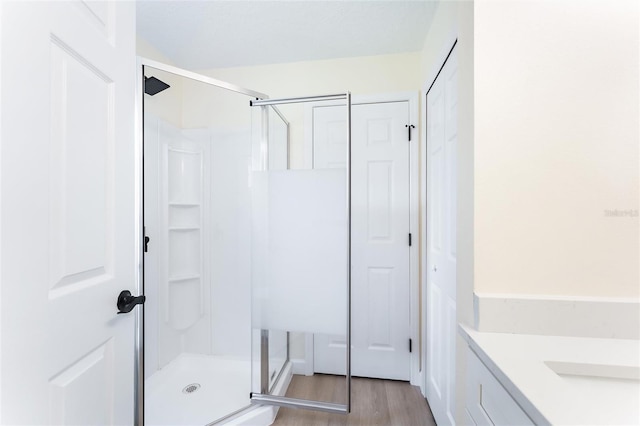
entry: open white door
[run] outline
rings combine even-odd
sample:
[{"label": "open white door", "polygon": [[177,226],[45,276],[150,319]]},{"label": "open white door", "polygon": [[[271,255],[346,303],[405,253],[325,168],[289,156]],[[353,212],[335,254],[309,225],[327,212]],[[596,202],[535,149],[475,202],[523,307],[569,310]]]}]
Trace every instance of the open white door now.
[{"label": "open white door", "polygon": [[135,19],[134,2],[44,2],[2,1],[0,33],[1,53],[0,108],[1,144],[1,248],[1,376],[0,423],[4,425],[96,425],[130,425],[134,423],[134,314],[117,315],[116,300],[122,289],[136,291],[135,196],[134,192]]},{"label": "open white door", "polygon": [[456,296],[456,225],[457,123],[457,56],[454,48],[426,96],[427,127],[426,132],[426,177],[427,212],[426,235],[426,282],[427,314],[426,395],[437,425],[455,424],[455,388]]}]

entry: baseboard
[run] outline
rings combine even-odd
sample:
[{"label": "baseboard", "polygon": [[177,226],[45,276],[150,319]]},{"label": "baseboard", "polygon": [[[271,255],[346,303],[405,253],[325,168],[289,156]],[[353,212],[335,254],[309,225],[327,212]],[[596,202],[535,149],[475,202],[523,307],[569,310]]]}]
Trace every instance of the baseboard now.
[{"label": "baseboard", "polygon": [[291,359],[290,362],[292,366],[292,373],[298,375],[312,376],[314,372],[313,371],[313,366],[308,363],[305,359]]},{"label": "baseboard", "polygon": [[479,293],[474,293],[475,326],[478,331],[491,332],[586,337],[601,338],[640,339],[640,300],[631,298],[606,298],[584,297]]}]

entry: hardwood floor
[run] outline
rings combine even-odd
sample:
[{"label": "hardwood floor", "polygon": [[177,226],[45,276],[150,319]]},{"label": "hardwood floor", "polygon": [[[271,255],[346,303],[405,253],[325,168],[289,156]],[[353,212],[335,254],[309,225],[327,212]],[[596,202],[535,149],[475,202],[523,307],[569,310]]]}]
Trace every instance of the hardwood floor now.
[{"label": "hardwood floor", "polygon": [[[280,408],[274,426],[376,426],[436,426],[428,404],[417,387],[412,386],[406,382],[361,378],[352,378],[352,409],[350,414],[345,415],[288,408]],[[309,377],[294,375],[286,396],[297,398],[343,403],[345,401],[346,387],[343,377],[318,374]]]}]

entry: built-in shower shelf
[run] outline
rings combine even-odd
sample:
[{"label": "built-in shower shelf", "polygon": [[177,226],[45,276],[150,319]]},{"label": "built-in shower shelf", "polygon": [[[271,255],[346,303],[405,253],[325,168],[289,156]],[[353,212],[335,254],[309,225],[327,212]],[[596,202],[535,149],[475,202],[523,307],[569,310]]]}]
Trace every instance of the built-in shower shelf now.
[{"label": "built-in shower shelf", "polygon": [[174,283],[192,280],[196,279],[200,279],[200,274],[186,274],[184,275],[169,277],[168,281]]},{"label": "built-in shower shelf", "polygon": [[169,231],[199,231],[200,229],[200,227],[168,227]]},{"label": "built-in shower shelf", "polygon": [[174,207],[198,207],[202,204],[199,203],[195,203],[179,202],[169,202],[168,205]]}]

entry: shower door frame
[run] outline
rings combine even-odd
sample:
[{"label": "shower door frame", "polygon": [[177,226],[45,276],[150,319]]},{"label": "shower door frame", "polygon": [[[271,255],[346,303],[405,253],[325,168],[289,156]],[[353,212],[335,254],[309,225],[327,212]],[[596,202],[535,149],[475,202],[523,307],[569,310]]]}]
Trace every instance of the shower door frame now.
[{"label": "shower door frame", "polygon": [[[347,414],[351,411],[351,273],[350,269],[351,261],[351,166],[351,93],[347,92],[343,94],[270,100],[268,95],[213,78],[147,58],[138,55],[136,68],[135,119],[135,211],[136,217],[135,232],[136,260],[137,269],[135,286],[137,294],[144,295],[144,243],[145,239],[144,218],[144,68],[149,67],[234,92],[256,98],[247,106],[272,106],[274,110],[287,125],[287,168],[289,168],[290,156],[289,123],[274,105],[323,100],[346,100],[348,126],[347,171],[347,210],[347,295],[346,372],[347,404],[339,404],[274,396],[266,393],[251,393],[251,405],[268,405],[300,408]],[[144,304],[135,311],[134,380],[134,426],[144,426]],[[261,360],[261,377],[268,377],[268,357]],[[268,332],[265,340],[261,338],[261,344],[268,346]],[[287,363],[289,360],[289,341],[287,332]],[[263,108],[263,123],[266,118],[266,108]],[[228,416],[214,421],[216,422],[228,418]],[[264,392],[264,383],[260,389]]]},{"label": "shower door frame", "polygon": [[268,376],[268,363],[266,366],[264,354],[268,354],[268,330],[261,330],[261,393],[251,393],[251,403],[257,405],[273,405],[283,407],[298,408],[342,414],[347,414],[351,412],[351,162],[352,132],[352,94],[348,91],[344,93],[314,96],[308,96],[274,99],[260,99],[250,102],[251,107],[261,106],[263,110],[263,117],[265,117],[265,108],[270,106],[276,110],[275,105],[328,101],[345,101],[347,121],[346,178],[346,217],[347,223],[346,232],[347,236],[346,253],[347,258],[346,267],[346,302],[347,307],[346,324],[346,340],[345,344],[346,354],[346,404],[342,404],[292,398],[284,396],[277,396],[266,393],[269,381]]}]

